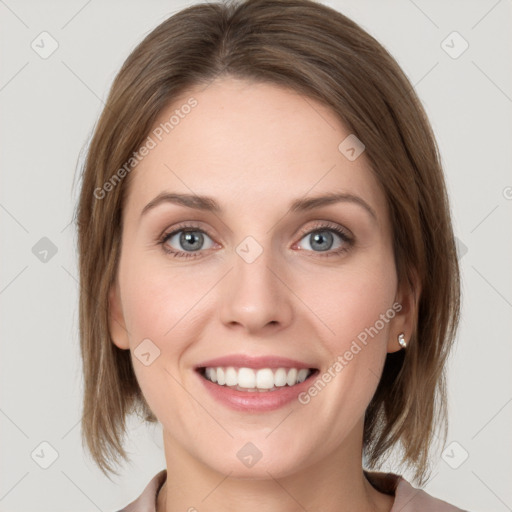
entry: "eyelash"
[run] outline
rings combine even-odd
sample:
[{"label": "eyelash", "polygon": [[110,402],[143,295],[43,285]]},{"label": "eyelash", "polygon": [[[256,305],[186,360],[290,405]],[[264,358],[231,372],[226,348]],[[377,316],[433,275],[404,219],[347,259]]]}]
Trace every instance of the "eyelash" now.
[{"label": "eyelash", "polygon": [[[344,229],[335,224],[325,221],[314,226],[314,228],[305,231],[300,234],[300,240],[307,235],[326,230],[334,232],[345,242],[346,246],[335,250],[325,251],[325,253],[313,251],[321,257],[330,257],[340,255],[348,250],[352,246],[354,241]],[[177,258],[195,258],[200,256],[201,251],[193,251],[191,252],[170,250],[166,243],[170,238],[181,231],[187,232],[194,232],[198,231],[204,233],[212,239],[214,238],[205,230],[196,225],[184,223],[178,226],[172,230],[163,234],[158,241],[165,253]]]}]

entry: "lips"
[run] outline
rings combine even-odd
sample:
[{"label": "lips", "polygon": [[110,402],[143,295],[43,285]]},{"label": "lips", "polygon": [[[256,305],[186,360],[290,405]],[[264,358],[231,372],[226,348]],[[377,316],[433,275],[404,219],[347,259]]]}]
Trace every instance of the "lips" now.
[{"label": "lips", "polygon": [[238,355],[230,355],[208,360],[196,365],[196,369],[211,367],[232,367],[239,368],[243,367],[255,369],[266,368],[270,368],[274,369],[283,368],[311,369],[309,368],[315,369],[312,365],[298,360],[277,356],[270,355],[268,356],[252,356],[245,354],[240,354]]},{"label": "lips", "polygon": [[231,408],[248,412],[261,412],[276,409],[292,401],[304,387],[309,385],[308,380],[319,371],[307,363],[293,359],[276,356],[269,356],[257,357],[245,355],[231,355],[205,361],[195,367],[196,372],[201,376],[201,380],[213,397]]}]

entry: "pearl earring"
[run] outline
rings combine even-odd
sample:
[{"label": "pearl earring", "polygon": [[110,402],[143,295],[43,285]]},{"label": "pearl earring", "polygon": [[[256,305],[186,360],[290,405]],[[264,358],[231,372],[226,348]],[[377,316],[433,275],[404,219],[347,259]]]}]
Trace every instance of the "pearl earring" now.
[{"label": "pearl earring", "polygon": [[401,347],[405,349],[407,347],[407,343],[405,340],[404,333],[400,333],[398,336],[398,342]]}]

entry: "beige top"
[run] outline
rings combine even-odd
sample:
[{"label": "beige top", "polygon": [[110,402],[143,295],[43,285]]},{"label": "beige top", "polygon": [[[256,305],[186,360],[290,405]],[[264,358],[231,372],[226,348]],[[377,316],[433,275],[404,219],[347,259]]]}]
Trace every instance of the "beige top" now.
[{"label": "beige top", "polygon": [[[414,488],[410,483],[400,476],[392,473],[386,473],[372,472],[364,471],[366,477],[375,488],[381,492],[395,496],[394,504],[390,512],[466,512],[441,500],[435,498],[420,489]],[[137,499],[118,512],[156,512],[156,498],[161,487],[165,483],[167,472],[165,469],[154,476],[142,493]]]}]

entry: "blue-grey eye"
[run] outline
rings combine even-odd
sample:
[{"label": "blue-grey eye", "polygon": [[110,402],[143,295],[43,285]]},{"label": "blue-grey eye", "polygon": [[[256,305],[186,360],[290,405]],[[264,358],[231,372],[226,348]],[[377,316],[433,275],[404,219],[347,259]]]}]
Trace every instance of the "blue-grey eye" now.
[{"label": "blue-grey eye", "polygon": [[338,233],[334,233],[342,242],[337,247],[333,247],[334,240],[333,229],[325,229],[321,230],[316,230],[309,233],[301,240],[306,240],[309,246],[303,247],[308,250],[312,250],[316,252],[321,252],[339,248],[345,240],[342,235]]},{"label": "blue-grey eye", "polygon": [[[204,249],[208,249],[213,246],[213,242],[210,237],[201,231],[196,230],[190,231],[181,230],[171,234],[165,242],[177,251],[196,251]],[[203,247],[203,246],[207,237],[212,242],[209,247]],[[178,247],[171,245],[174,244],[178,243]]]}]

